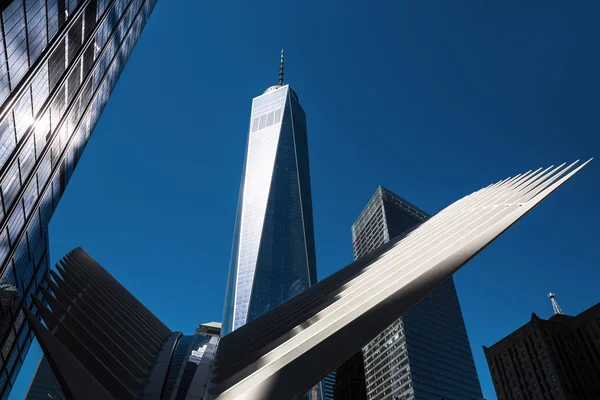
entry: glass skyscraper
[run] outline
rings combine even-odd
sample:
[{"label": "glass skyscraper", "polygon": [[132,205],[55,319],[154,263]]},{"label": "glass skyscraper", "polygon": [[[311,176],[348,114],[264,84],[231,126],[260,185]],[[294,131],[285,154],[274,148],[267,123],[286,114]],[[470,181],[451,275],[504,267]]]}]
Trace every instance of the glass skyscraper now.
[{"label": "glass skyscraper", "polygon": [[269,88],[261,95],[253,99],[246,156],[240,192],[223,317],[223,334],[225,335],[279,305],[316,282],[316,268],[307,139],[306,118],[295,92],[287,85],[283,85],[283,65],[282,61],[279,84]]},{"label": "glass skyscraper", "polygon": [[42,356],[37,369],[26,396],[24,400],[65,400],[65,396],[63,393],[57,378],[53,373],[50,365],[45,356]]},{"label": "glass skyscraper", "polygon": [[[375,338],[363,349],[367,396],[369,400],[394,399],[416,399],[420,400],[459,399],[479,400],[483,398],[469,343],[465,326],[453,279],[451,278],[443,284]],[[424,221],[429,215],[388,190],[380,186],[352,227],[352,237],[355,260]]]},{"label": "glass skyscraper", "polygon": [[23,305],[31,307],[30,293],[36,293],[49,266],[48,245],[48,223],[61,197],[104,106],[157,0],[15,0],[0,2],[0,280],[0,400],[8,396],[32,340],[32,335],[24,320]]}]

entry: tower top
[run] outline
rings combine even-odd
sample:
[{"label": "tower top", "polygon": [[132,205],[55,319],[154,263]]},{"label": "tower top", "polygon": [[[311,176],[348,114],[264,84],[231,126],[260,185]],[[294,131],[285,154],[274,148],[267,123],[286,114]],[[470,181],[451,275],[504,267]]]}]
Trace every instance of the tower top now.
[{"label": "tower top", "polygon": [[278,85],[281,86],[283,85],[284,79],[284,51],[283,49],[281,50],[280,61],[279,76],[279,80]]},{"label": "tower top", "polygon": [[551,292],[548,294],[548,298],[550,298],[552,305],[554,313],[554,315],[562,315],[564,314],[557,302],[555,298],[555,294]]},{"label": "tower top", "polygon": [[[265,90],[264,94],[274,91],[284,86],[284,50],[282,49],[280,54],[280,58],[279,77],[278,84],[271,86]],[[297,101],[298,97],[296,93],[290,87],[290,93],[294,96]]]}]

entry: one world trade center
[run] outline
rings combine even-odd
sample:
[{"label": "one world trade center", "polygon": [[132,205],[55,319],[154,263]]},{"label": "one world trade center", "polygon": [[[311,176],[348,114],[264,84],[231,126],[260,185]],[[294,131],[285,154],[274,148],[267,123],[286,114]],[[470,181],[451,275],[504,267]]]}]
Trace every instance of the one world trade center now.
[{"label": "one world trade center", "polygon": [[297,96],[290,86],[283,84],[283,50],[278,84],[270,87],[261,95],[253,99],[247,147],[239,199],[223,317],[223,334],[227,334],[284,302],[309,287],[316,282],[316,267],[307,140],[306,118]]}]

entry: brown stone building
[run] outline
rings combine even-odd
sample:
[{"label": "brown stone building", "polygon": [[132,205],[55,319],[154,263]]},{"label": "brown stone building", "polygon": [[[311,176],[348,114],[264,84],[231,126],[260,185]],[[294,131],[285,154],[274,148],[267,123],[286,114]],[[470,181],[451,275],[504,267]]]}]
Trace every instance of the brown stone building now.
[{"label": "brown stone building", "polygon": [[482,346],[490,369],[495,389],[499,400],[536,399],[568,400],[575,399],[587,400],[600,399],[600,303],[574,317],[558,313],[547,320],[540,319],[534,312],[531,321],[489,348]]}]

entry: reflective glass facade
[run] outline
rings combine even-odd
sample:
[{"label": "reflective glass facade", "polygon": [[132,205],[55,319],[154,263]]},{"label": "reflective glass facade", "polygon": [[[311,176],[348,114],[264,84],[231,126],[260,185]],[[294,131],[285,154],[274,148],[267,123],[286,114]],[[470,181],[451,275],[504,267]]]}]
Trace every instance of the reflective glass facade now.
[{"label": "reflective glass facade", "polygon": [[206,348],[210,340],[210,336],[198,335],[182,336],[176,345],[175,349],[172,356],[161,396],[161,400],[183,400],[185,399],[199,364]]},{"label": "reflective glass facade", "polygon": [[253,100],[247,149],[239,201],[225,302],[223,322],[223,334],[227,334],[282,303],[316,282],[316,272],[307,140],[306,119],[295,92],[287,85],[279,85],[271,88]]},{"label": "reflective glass facade", "polygon": [[[453,279],[451,278],[397,321],[387,328],[364,348],[364,358],[367,396],[369,400],[391,399],[466,399],[481,400],[482,395]],[[397,236],[418,225],[428,217],[426,213],[383,187],[379,187],[376,192],[352,227],[352,236],[355,259],[359,258]]]},{"label": "reflective glass facade", "polygon": [[48,224],[105,104],[157,0],[15,0],[0,2],[0,300],[0,399],[6,398],[18,373],[32,339],[21,308],[22,304],[31,307],[30,293],[36,292],[48,267]]}]

